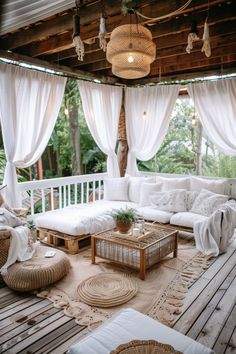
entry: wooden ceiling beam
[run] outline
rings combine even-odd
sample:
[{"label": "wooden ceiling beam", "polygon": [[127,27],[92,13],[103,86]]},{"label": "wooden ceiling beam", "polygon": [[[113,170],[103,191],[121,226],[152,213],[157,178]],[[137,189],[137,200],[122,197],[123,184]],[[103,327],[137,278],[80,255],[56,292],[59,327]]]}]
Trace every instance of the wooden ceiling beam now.
[{"label": "wooden ceiling beam", "polygon": [[[26,54],[32,56],[38,56],[47,52],[53,53],[52,49],[55,42],[59,40],[54,40],[49,37],[53,36],[58,37],[61,33],[61,46],[58,47],[58,51],[69,48],[71,46],[72,26],[72,12],[69,15],[59,16],[57,18],[46,21],[28,30],[21,31],[5,38],[1,38],[1,48],[9,50],[16,48],[35,42],[35,41],[48,42],[48,49],[45,49],[45,45],[43,45],[41,51],[36,45],[32,45],[33,48],[37,48],[37,52],[30,52],[30,45],[28,51],[26,47]],[[86,26],[81,26],[81,37],[85,40],[89,38],[98,36],[99,26],[99,15],[98,13],[96,23]],[[109,34],[114,28],[123,23],[127,23],[127,19],[122,15],[116,15],[118,16],[108,17],[106,26]],[[165,6],[167,11],[167,3],[169,11],[177,5],[170,7],[170,1],[158,4],[158,14],[164,12],[160,10]],[[207,5],[205,0],[199,0],[197,8],[198,8],[202,11],[207,9]],[[153,16],[153,11],[151,11],[154,5],[144,6],[148,15]],[[210,0],[210,6],[215,6],[220,3],[222,4],[222,0]],[[214,7],[211,18],[216,13],[222,13],[218,7]],[[193,7],[190,7],[185,10],[181,16],[185,13],[186,14],[193,11]],[[177,21],[178,19],[174,19],[180,24],[176,27],[176,31],[180,30],[181,21]],[[53,30],[56,26],[54,22],[58,21],[58,30]],[[224,11],[229,7],[234,7],[230,4],[224,7]],[[157,29],[158,35],[160,35],[159,26],[155,26]],[[85,22],[81,14],[81,23]],[[33,30],[37,31],[37,36],[33,34]],[[204,13],[204,19],[199,21],[205,20],[206,14]],[[113,9],[110,13],[114,13],[114,6]],[[145,3],[145,1],[138,1],[141,3]],[[188,24],[191,25],[191,19]],[[228,1],[224,3],[228,4]]]},{"label": "wooden ceiling beam", "polygon": [[[193,62],[197,60],[204,58],[205,54],[201,52],[202,42],[201,41],[194,43],[194,48],[190,54],[186,53],[186,45],[182,46],[178,46],[170,49],[164,49],[159,51],[156,60],[151,64],[151,68],[159,67],[160,66],[175,64],[179,62]],[[224,36],[220,38],[216,38],[211,44],[212,52],[212,57],[217,57],[222,55],[226,53],[236,53],[236,33]],[[87,65],[85,65],[82,67],[84,71],[95,72],[108,69],[111,67],[111,64],[106,60],[101,61]],[[230,44],[228,43],[230,39]]]},{"label": "wooden ceiling beam", "polygon": [[[60,36],[53,37],[49,39],[37,44],[37,46],[29,46],[28,51],[26,47],[24,52],[31,56],[40,56],[44,55],[44,60],[45,59],[49,61],[61,60],[75,56],[74,48],[67,49],[72,46],[72,32],[68,32]],[[180,33],[184,33],[182,36],[182,40],[186,34],[186,38],[189,31],[191,24],[191,19],[187,19],[183,17],[177,19],[173,19],[167,22],[161,23],[157,26],[150,27],[153,32],[153,38],[158,40],[156,43],[158,48],[160,41],[160,46],[164,45],[172,36],[172,44],[174,41],[175,36],[181,36]],[[212,14],[209,20],[210,30],[211,32],[211,27],[218,23],[230,22],[234,28],[234,24],[232,21],[236,20],[235,12],[232,12],[233,8],[230,4],[225,7],[223,12],[217,5],[217,7]],[[202,36],[204,23],[206,16],[205,12],[198,15],[198,23],[199,35]],[[98,51],[100,48],[97,40],[96,44],[90,45],[85,45],[85,52],[90,53],[94,51]],[[56,53],[66,49],[64,57],[62,52],[61,56]],[[51,55],[47,58],[45,58],[48,54]],[[168,38],[164,37],[168,36]]]},{"label": "wooden ceiling beam", "polygon": [[51,63],[35,58],[28,57],[23,55],[10,52],[6,51],[0,50],[0,58],[4,58],[13,61],[21,63],[23,63],[40,67],[47,69],[53,70],[57,72],[63,73],[68,76],[80,79],[95,80],[99,80],[104,83],[111,84],[113,84],[118,83],[118,79],[114,77],[106,77],[101,75],[74,69],[60,65],[56,65],[55,63]]},{"label": "wooden ceiling beam", "polygon": [[[7,49],[13,49],[42,39],[43,38],[56,35],[72,29],[73,25],[73,13],[75,9],[73,9],[68,13],[59,14],[54,18],[40,22],[30,26],[30,28],[23,31],[25,35],[22,35],[22,31],[5,36],[1,39],[2,48]],[[89,24],[91,22],[95,21],[99,22],[101,11],[101,2],[95,2],[95,3],[82,7],[80,11],[82,31],[83,31],[83,25]],[[176,8],[176,0],[170,0],[167,2],[164,0],[158,2],[158,17],[172,11]],[[121,1],[106,1],[105,6],[106,16],[111,17],[121,12]],[[129,5],[134,8],[140,8],[147,13],[150,1],[144,0],[136,0],[130,2]],[[219,3],[223,0],[211,0],[210,3]],[[185,0],[180,0],[178,6],[182,6],[185,2]],[[199,0],[199,1],[203,7],[206,0]]]},{"label": "wooden ceiling beam", "polygon": [[229,64],[225,63],[223,67],[221,64],[215,64],[209,67],[207,66],[200,67],[197,69],[187,69],[183,70],[179,68],[174,68],[175,70],[168,73],[164,73],[161,75],[149,76],[145,78],[137,80],[122,80],[122,83],[129,86],[142,85],[146,85],[152,83],[157,83],[161,81],[169,81],[184,80],[200,78],[204,77],[204,78],[212,76],[218,76],[222,75],[235,73],[236,67],[236,60],[234,63],[234,67],[232,67],[232,63]]},{"label": "wooden ceiling beam", "polygon": [[[183,32],[174,35],[176,36],[171,35],[155,39],[154,41],[157,47],[157,57],[164,57],[177,54],[181,54],[181,51],[184,52],[187,45],[187,33]],[[212,43],[217,43],[217,47],[219,44],[220,46],[221,38],[225,41],[227,36],[228,41],[231,41],[235,31],[234,26],[234,21],[227,21],[227,23],[222,23],[215,25],[211,26],[210,30]],[[75,52],[73,53],[73,57],[67,60],[62,61],[63,65],[66,65],[74,67],[81,67],[93,63],[100,62],[106,60],[106,53],[100,50],[101,51],[85,54],[83,62],[79,61],[78,60]],[[197,44],[202,45],[201,40]],[[224,34],[222,37],[222,32]],[[162,49],[166,49],[165,51]]]}]

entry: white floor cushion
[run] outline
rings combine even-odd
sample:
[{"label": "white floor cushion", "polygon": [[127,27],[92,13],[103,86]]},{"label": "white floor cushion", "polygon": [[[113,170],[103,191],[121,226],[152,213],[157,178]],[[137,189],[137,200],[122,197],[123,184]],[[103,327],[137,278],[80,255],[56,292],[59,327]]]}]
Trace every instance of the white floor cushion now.
[{"label": "white floor cushion", "polygon": [[176,225],[193,228],[195,222],[198,221],[203,221],[207,219],[208,217],[199,214],[188,212],[181,212],[174,214],[170,219],[170,223],[174,225]]},{"label": "white floor cushion", "polygon": [[212,350],[205,347],[199,343],[156,321],[151,318],[136,311],[128,308],[120,311],[108,321],[107,321],[96,330],[84,337],[81,341],[69,348],[68,354],[108,354],[119,345],[130,341],[136,339],[144,340],[153,339],[163,343],[172,345],[175,349],[184,353],[185,354],[215,354]]},{"label": "white floor cushion", "polygon": [[142,207],[138,208],[138,214],[144,218],[145,220],[152,221],[156,221],[162,223],[168,223],[170,222],[170,218],[175,214],[173,213],[159,210],[155,208],[148,206],[144,206],[146,207]]},{"label": "white floor cushion", "polygon": [[117,209],[129,207],[135,208],[137,204],[129,202],[109,201],[102,200],[91,203],[74,205],[61,209],[46,212],[35,216],[35,226],[38,227],[54,230],[71,235],[80,235],[100,232],[106,229],[113,228],[115,224],[111,214],[112,209]]}]

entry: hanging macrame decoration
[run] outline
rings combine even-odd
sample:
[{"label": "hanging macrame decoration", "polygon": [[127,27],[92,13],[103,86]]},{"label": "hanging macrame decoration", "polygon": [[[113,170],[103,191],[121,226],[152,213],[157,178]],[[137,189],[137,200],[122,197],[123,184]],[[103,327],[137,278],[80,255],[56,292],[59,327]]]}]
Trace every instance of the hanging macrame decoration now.
[{"label": "hanging macrame decoration", "polygon": [[78,56],[78,60],[83,61],[84,53],[84,44],[80,36],[80,17],[78,13],[78,7],[77,10],[77,14],[73,16],[74,26],[74,32],[72,36],[73,40],[73,44],[75,47],[76,52]]},{"label": "hanging macrame decoration", "polygon": [[107,47],[107,43],[106,38],[107,33],[105,25],[105,19],[102,14],[100,20],[99,42],[99,45],[101,49],[105,52]]},{"label": "hanging macrame decoration", "polygon": [[193,48],[193,42],[195,42],[199,40],[197,28],[197,24],[195,20],[192,23],[191,29],[189,34],[188,37],[188,43],[186,49],[186,51],[189,55],[190,53]]},{"label": "hanging macrame decoration", "polygon": [[205,52],[206,57],[210,57],[211,55],[210,37],[209,32],[209,26],[207,22],[207,18],[204,25],[204,31],[202,41],[203,39],[203,45],[201,51],[204,52]]}]

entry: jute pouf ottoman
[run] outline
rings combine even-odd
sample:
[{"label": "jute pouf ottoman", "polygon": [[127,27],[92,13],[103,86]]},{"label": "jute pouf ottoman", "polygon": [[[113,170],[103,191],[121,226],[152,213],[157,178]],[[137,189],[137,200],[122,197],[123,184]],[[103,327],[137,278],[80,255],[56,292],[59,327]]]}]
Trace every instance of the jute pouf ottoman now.
[{"label": "jute pouf ottoman", "polygon": [[[3,279],[7,286],[12,289],[18,291],[30,291],[42,288],[58,281],[68,273],[70,268],[70,264],[69,260],[64,252],[47,247],[41,246],[37,246],[35,253],[32,259],[22,262],[17,262],[8,268],[7,274],[3,275]],[[55,250],[55,255],[51,258],[45,258],[45,252]]]}]

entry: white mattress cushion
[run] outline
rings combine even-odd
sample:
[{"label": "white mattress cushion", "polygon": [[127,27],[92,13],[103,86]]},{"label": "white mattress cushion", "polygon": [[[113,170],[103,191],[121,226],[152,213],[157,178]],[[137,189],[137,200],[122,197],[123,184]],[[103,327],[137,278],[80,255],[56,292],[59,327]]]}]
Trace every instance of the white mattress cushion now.
[{"label": "white mattress cushion", "polygon": [[115,223],[111,215],[111,211],[114,209],[126,208],[127,207],[136,208],[137,204],[128,202],[110,201],[101,200],[91,203],[74,205],[61,209],[46,212],[35,216],[35,223],[36,227],[39,227],[54,230],[71,235],[75,236],[80,235],[100,232],[106,229],[114,227]]},{"label": "white mattress cushion", "polygon": [[156,221],[162,223],[169,223],[170,221],[170,219],[174,214],[170,212],[159,210],[153,207],[147,206],[145,207],[139,207],[138,210],[138,214],[144,218],[146,220],[152,221]]},{"label": "white mattress cushion", "polygon": [[161,183],[163,184],[162,191],[167,191],[175,189],[183,189],[190,190],[190,178],[188,177],[173,178],[169,178],[158,176],[156,178],[157,183]]},{"label": "white mattress cushion", "polygon": [[195,222],[198,221],[203,221],[207,219],[207,217],[202,215],[189,212],[180,212],[178,213],[177,213],[172,216],[171,215],[170,222],[171,224],[176,225],[193,228]]},{"label": "white mattress cushion", "polygon": [[164,343],[172,345],[175,349],[184,353],[185,354],[214,354],[212,350],[207,348],[190,338],[185,336],[153,319],[129,308],[120,311],[114,316],[94,331],[86,336],[76,344],[69,348],[68,354],[110,354],[111,351],[115,349],[121,344],[128,342],[135,339],[145,340],[152,339]]},{"label": "white mattress cushion", "polygon": [[191,177],[190,182],[190,190],[199,192],[203,189],[206,189],[212,192],[219,194],[228,194],[229,192],[228,187],[228,183],[227,179],[213,180],[209,179],[205,179],[197,177]]}]

